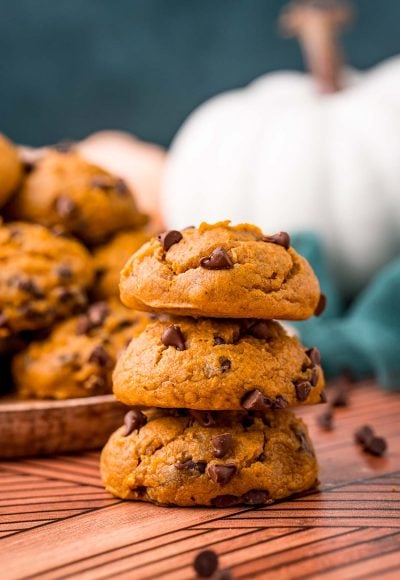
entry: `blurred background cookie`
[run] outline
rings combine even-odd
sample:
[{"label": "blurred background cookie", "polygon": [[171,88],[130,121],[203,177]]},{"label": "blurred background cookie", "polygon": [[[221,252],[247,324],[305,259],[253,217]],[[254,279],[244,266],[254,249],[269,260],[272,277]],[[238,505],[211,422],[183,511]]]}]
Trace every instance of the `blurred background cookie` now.
[{"label": "blurred background cookie", "polygon": [[0,207],[2,207],[16,188],[18,185],[22,177],[22,165],[17,150],[14,146],[4,135],[0,134]]}]

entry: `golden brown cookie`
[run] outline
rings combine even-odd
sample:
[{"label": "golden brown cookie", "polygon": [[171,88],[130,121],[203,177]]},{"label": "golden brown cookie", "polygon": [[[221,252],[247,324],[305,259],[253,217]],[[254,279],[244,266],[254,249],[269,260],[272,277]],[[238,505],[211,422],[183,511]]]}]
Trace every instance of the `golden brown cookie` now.
[{"label": "golden brown cookie", "polygon": [[181,315],[232,318],[271,318],[300,320],[310,317],[316,310],[320,296],[319,284],[308,262],[289,247],[289,236],[282,232],[274,236],[265,236],[257,227],[245,224],[232,227],[228,221],[210,225],[204,223],[198,228],[189,228],[180,232],[171,231],[151,240],[133,255],[121,272],[121,299],[127,306],[135,309]]},{"label": "golden brown cookie", "polygon": [[12,218],[36,222],[49,227],[56,226],[66,232],[72,233],[90,245],[100,243],[111,236],[114,232],[127,227],[137,227],[142,225],[148,220],[137,209],[133,196],[124,181],[89,163],[72,151],[61,152],[53,150],[47,153],[41,160],[37,161],[33,169],[26,179],[22,188],[14,198],[8,209],[9,214]]},{"label": "golden brown cookie", "polygon": [[92,282],[93,274],[91,257],[85,248],[77,241],[56,236],[47,229],[39,225],[16,222],[0,225],[0,341],[5,341],[23,331],[32,331],[50,327],[55,321],[82,310],[86,304],[86,289]]},{"label": "golden brown cookie", "polygon": [[96,278],[93,290],[93,294],[96,299],[106,299],[113,296],[119,296],[119,284],[120,272],[123,267],[132,254],[144,244],[150,238],[142,228],[138,230],[130,230],[119,232],[107,243],[95,249],[94,254],[94,265]]},{"label": "golden brown cookie", "polygon": [[106,302],[99,302],[90,306],[86,313],[63,322],[56,327],[47,339],[31,343],[27,349],[14,357],[12,368],[18,394],[24,398],[43,398],[62,399],[97,395],[111,392],[111,376],[117,357],[135,333],[147,323],[147,317],[141,313],[126,309],[116,298]]},{"label": "golden brown cookie", "polygon": [[151,410],[144,413],[133,409],[126,415],[125,424],[112,435],[102,452],[101,463],[102,478],[107,490],[119,498],[146,501],[164,505],[192,506],[197,505],[224,507],[242,503],[252,505],[267,504],[313,487],[317,482],[318,468],[313,448],[304,423],[288,410],[269,412],[256,417],[243,413],[202,413],[182,415],[164,410]]},{"label": "golden brown cookie", "polygon": [[14,146],[4,135],[0,134],[0,207],[2,207],[17,187],[22,177],[22,165],[17,150]]},{"label": "golden brown cookie", "polygon": [[114,393],[119,400],[128,405],[136,405],[214,410],[227,410],[246,409],[261,410],[320,402],[324,381],[317,349],[305,350],[296,337],[289,337],[281,325],[273,321],[251,320],[193,319],[181,317],[152,321],[130,344],[119,360],[114,373]]}]

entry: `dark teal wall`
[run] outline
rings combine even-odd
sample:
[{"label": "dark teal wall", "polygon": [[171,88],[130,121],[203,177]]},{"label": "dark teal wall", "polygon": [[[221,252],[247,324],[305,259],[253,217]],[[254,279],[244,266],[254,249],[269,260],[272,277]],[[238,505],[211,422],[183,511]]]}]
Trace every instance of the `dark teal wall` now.
[{"label": "dark teal wall", "polygon": [[[76,139],[102,128],[116,128],[130,130],[145,138],[167,144],[186,115],[204,99],[222,90],[245,83],[264,72],[286,67],[301,68],[302,64],[296,42],[279,39],[276,26],[277,16],[285,1],[275,0],[0,0],[0,129],[18,141],[36,145],[68,138]],[[346,35],[345,42],[350,62],[364,68],[400,51],[400,0],[360,0],[357,26]]]}]

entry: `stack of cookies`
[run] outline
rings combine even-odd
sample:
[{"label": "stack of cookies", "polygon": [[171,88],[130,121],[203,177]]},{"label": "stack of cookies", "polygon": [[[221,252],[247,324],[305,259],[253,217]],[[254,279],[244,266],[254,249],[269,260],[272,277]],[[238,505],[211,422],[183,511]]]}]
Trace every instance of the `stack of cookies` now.
[{"label": "stack of cookies", "polygon": [[231,226],[228,221],[217,224],[166,232],[147,243],[131,257],[121,273],[121,299],[127,307],[154,313],[154,319],[139,332],[119,359],[113,377],[115,396],[133,409],[127,413],[124,425],[112,435],[102,453],[101,470],[106,489],[121,498],[184,506],[202,505],[223,507],[239,504],[267,504],[313,487],[317,480],[317,462],[305,424],[293,414],[289,407],[323,402],[324,380],[317,348],[306,349],[274,319],[301,320],[321,312],[324,301],[317,280],[309,264],[290,247],[289,235],[282,233],[267,237],[257,228],[249,225]]}]

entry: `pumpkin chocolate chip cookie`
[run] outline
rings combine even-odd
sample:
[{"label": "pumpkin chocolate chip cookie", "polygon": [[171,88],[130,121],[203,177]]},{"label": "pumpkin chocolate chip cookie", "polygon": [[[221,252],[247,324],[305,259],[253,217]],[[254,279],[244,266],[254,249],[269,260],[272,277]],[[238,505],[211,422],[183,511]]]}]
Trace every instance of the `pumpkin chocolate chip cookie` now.
[{"label": "pumpkin chocolate chip cookie", "polygon": [[43,226],[18,222],[0,224],[0,341],[4,342],[21,332],[38,330],[50,327],[56,320],[81,311],[87,305],[86,290],[91,283],[93,276],[91,257],[85,248],[77,241],[56,236]]},{"label": "pumpkin chocolate chip cookie", "polygon": [[291,248],[289,236],[285,232],[266,237],[257,227],[246,224],[233,226],[227,221],[211,225],[203,223],[199,228],[188,228],[184,230],[167,232],[151,240],[133,255],[121,272],[120,288],[122,301],[129,307],[141,310],[199,317],[240,318],[271,318],[300,320],[308,318],[315,312],[320,298],[319,284],[308,262]]},{"label": "pumpkin chocolate chip cookie", "polygon": [[93,290],[93,294],[96,299],[106,299],[113,296],[119,296],[119,285],[120,271],[130,256],[146,242],[149,237],[143,229],[137,230],[128,230],[117,233],[109,242],[96,248],[94,252],[94,265],[96,278]]},{"label": "pumpkin chocolate chip cookie", "polygon": [[115,232],[124,228],[142,226],[148,219],[138,211],[131,192],[122,180],[113,176],[104,170],[87,162],[71,149],[64,152],[52,150],[37,162],[26,179],[22,188],[14,198],[8,209],[9,215],[15,219],[31,221],[50,227],[56,226],[66,232],[74,234],[90,245],[101,243]]},{"label": "pumpkin chocolate chip cookie", "polygon": [[1,134],[0,135],[0,207],[2,207],[17,187],[22,177],[22,165],[17,150],[10,141]]},{"label": "pumpkin chocolate chip cookie", "polygon": [[165,316],[150,323],[138,334],[120,358],[114,373],[114,393],[119,400],[128,405],[136,405],[214,410],[236,410],[243,409],[260,411],[304,404],[320,403],[324,381],[318,349],[305,350],[296,337],[290,337],[279,323],[274,321],[247,319],[196,319]]},{"label": "pumpkin chocolate chip cookie", "polygon": [[147,323],[147,316],[127,309],[116,299],[106,302],[99,302],[91,305],[85,314],[60,323],[45,340],[31,343],[27,349],[14,357],[12,368],[18,395],[24,398],[46,398],[61,399],[96,395],[111,392],[111,376],[117,357],[135,333]]},{"label": "pumpkin chocolate chip cookie", "polygon": [[132,410],[127,414],[125,424],[111,436],[102,453],[101,462],[101,473],[106,489],[116,496],[124,499],[141,500],[163,505],[191,506],[198,505],[225,507],[237,504],[259,505],[272,503],[278,500],[309,489],[317,483],[318,470],[313,448],[304,423],[287,410],[262,413],[204,413],[181,410],[175,411],[155,409],[146,411]]}]

